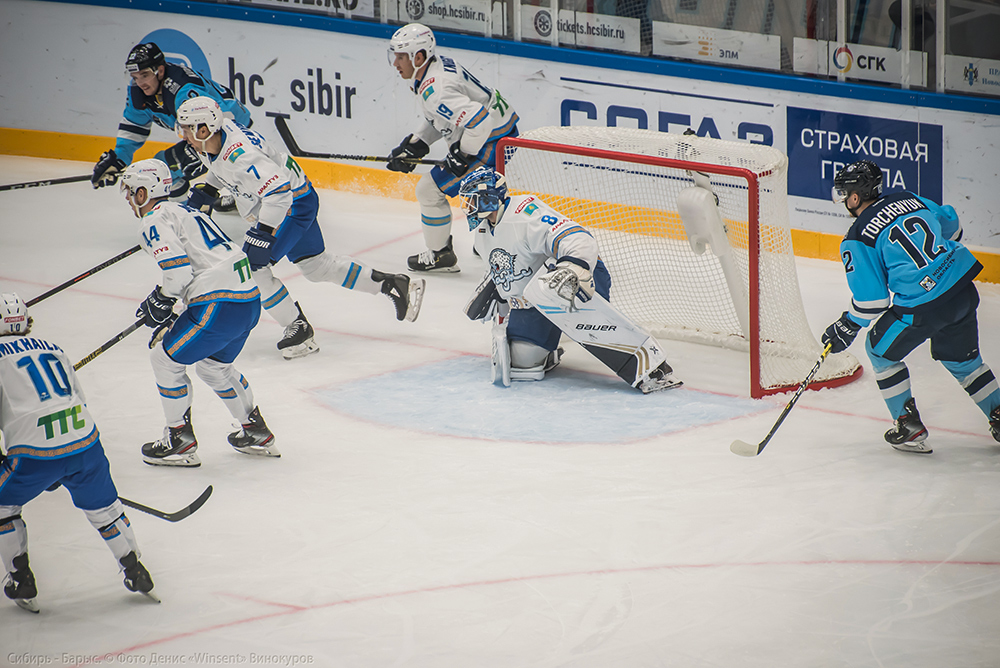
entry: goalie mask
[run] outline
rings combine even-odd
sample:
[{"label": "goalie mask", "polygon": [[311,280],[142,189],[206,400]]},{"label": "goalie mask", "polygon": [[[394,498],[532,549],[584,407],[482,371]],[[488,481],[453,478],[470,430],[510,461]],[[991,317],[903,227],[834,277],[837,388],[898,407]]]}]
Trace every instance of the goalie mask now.
[{"label": "goalie mask", "polygon": [[[128,166],[120,177],[120,189],[137,217],[141,217],[140,209],[152,200],[168,197],[172,186],[172,177],[168,166],[163,162],[157,159],[148,159],[135,162]],[[140,202],[137,198],[140,188],[145,188],[145,194]]]},{"label": "goalie mask", "polygon": [[11,293],[0,294],[0,336],[15,335],[27,335],[30,331],[33,322],[27,311],[27,306],[17,294]]},{"label": "goalie mask", "polygon": [[390,65],[394,65],[395,55],[400,53],[407,54],[414,69],[408,80],[412,80],[416,75],[417,66],[414,60],[416,54],[423,50],[428,61],[433,57],[436,44],[436,39],[430,28],[418,23],[411,23],[402,27],[395,32],[390,40],[387,55]]},{"label": "goalie mask", "polygon": [[500,210],[501,206],[505,204],[508,198],[508,190],[505,177],[488,167],[480,167],[471,173],[462,180],[459,191],[459,196],[461,208],[466,214],[470,230],[475,230],[482,222],[481,216]]},{"label": "goalie mask", "polygon": [[835,176],[832,197],[834,203],[844,203],[852,192],[858,193],[862,203],[881,197],[883,176],[880,167],[870,160],[861,160],[848,165],[839,170]]},{"label": "goalie mask", "polygon": [[[196,139],[199,126],[204,125],[209,129],[209,138],[221,130],[224,120],[224,115],[216,99],[204,96],[198,96],[184,101],[177,109],[177,119],[175,129],[181,138],[187,140],[185,132],[189,132]],[[207,138],[200,140],[202,147],[201,152],[205,152]]]}]

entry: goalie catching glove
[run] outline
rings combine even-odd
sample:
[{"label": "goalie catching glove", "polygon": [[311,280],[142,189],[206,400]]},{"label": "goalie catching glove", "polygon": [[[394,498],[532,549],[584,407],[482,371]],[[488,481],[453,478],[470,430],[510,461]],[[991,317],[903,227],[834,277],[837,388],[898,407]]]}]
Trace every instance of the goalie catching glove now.
[{"label": "goalie catching glove", "polygon": [[492,278],[492,274],[488,272],[476,289],[465,308],[465,312],[471,320],[480,321],[492,321],[496,315],[505,316],[509,311],[509,306],[507,301],[501,298]]},{"label": "goalie catching glove", "polygon": [[826,329],[822,337],[822,344],[825,346],[830,345],[830,352],[834,354],[845,351],[852,344],[862,327],[850,319],[847,312],[844,312],[840,318]]},{"label": "goalie catching glove", "polygon": [[428,154],[430,150],[429,144],[418,138],[414,138],[412,134],[408,134],[404,139],[390,154],[390,159],[387,163],[387,170],[405,173],[412,172],[416,166],[413,162],[408,162],[407,159],[418,159],[422,158]]},{"label": "goalie catching glove", "polygon": [[115,184],[119,178],[120,174],[126,167],[126,163],[118,157],[114,150],[110,150],[103,153],[94,167],[91,182],[94,189]]},{"label": "goalie catching glove", "polygon": [[587,268],[568,260],[564,260],[557,263],[553,271],[540,277],[538,280],[544,284],[561,298],[569,303],[568,309],[571,313],[577,311],[576,301],[587,302],[592,298],[595,292],[595,287],[592,272]]}]

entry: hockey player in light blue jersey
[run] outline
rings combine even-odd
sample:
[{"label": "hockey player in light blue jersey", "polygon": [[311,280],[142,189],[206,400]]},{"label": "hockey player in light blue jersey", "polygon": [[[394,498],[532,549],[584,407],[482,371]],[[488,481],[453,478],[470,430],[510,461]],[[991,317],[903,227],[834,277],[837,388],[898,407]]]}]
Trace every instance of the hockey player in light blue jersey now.
[{"label": "hockey player in light blue jersey", "polygon": [[38,613],[36,582],[28,562],[26,525],[21,515],[22,507],[46,490],[64,486],[69,492],[75,506],[81,509],[112,551],[124,574],[126,588],[154,597],[152,578],[139,560],[141,554],[113,481],[98,431],[71,362],[59,346],[36,336],[29,336],[32,323],[25,304],[15,293],[0,294],[0,427],[7,455],[0,454],[0,558],[5,570],[4,594],[24,609]]},{"label": "hockey player in light blue jersey", "polygon": [[[131,79],[114,149],[105,152],[95,165],[91,181],[94,188],[114,184],[126,165],[131,162],[136,151],[148,140],[152,123],[174,132],[177,107],[185,100],[198,96],[211,97],[219,103],[225,115],[248,127],[251,123],[250,113],[242,103],[235,98],[231,90],[182,65],[167,62],[163,53],[155,43],[137,44],[130,52],[126,62],[126,71]],[[173,183],[172,197],[179,197],[187,191],[191,180],[206,172],[194,151],[183,140],[154,156],[170,166]],[[225,205],[217,204],[216,208],[231,210],[232,206],[230,197]]]},{"label": "hockey player in light blue jersey", "polygon": [[932,450],[911,392],[909,373],[903,359],[920,344],[930,339],[932,357],[942,363],[985,414],[993,437],[1000,443],[1000,389],[993,373],[980,356],[976,311],[980,300],[973,281],[983,267],[960,241],[962,230],[955,210],[905,191],[882,196],[882,171],[874,162],[863,160],[846,166],[835,175],[833,201],[843,202],[855,220],[839,247],[852,297],[851,308],[825,330],[823,341],[835,354],[848,348],[862,328],[875,321],[867,336],[866,347],[880,391],[896,424],[884,437],[898,451],[930,454]]}]

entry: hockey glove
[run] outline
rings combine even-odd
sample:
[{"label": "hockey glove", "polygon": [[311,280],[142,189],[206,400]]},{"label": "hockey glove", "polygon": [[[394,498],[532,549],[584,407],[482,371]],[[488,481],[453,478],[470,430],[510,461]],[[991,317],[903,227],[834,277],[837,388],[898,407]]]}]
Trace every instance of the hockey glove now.
[{"label": "hockey glove", "polygon": [[453,175],[456,177],[460,177],[464,175],[468,169],[470,164],[475,156],[470,156],[463,153],[460,148],[459,141],[450,146],[449,152],[442,166]]},{"label": "hockey glove", "polygon": [[274,235],[258,227],[254,227],[249,229],[246,234],[244,245],[242,250],[246,255],[252,271],[256,271],[271,264],[271,251],[276,239]]},{"label": "hockey glove", "polygon": [[172,172],[182,172],[185,179],[191,180],[205,174],[208,170],[195,149],[184,140],[171,146],[164,151],[165,161]]},{"label": "hockey glove", "polygon": [[844,351],[852,344],[862,327],[849,318],[848,313],[844,312],[840,318],[826,329],[822,337],[822,344],[831,346],[830,352],[835,354]]},{"label": "hockey glove", "polygon": [[148,346],[151,351],[163,338],[178,316],[174,313],[171,313],[167,320],[158,326],[153,332],[148,345]]},{"label": "hockey glove", "polygon": [[156,328],[164,323],[168,323],[173,315],[173,306],[176,302],[176,298],[165,295],[161,292],[160,285],[155,288],[137,310],[135,314],[137,318],[142,318],[145,326],[152,328]]},{"label": "hockey glove", "polygon": [[418,138],[414,138],[412,134],[405,137],[401,144],[391,151],[390,155],[390,159],[387,163],[387,168],[391,171],[406,173],[412,172],[416,166],[414,163],[405,161],[408,159],[420,159],[429,153],[430,149],[429,144]]},{"label": "hockey glove", "polygon": [[505,315],[509,310],[507,301],[501,298],[492,277],[492,273],[487,273],[482,281],[476,289],[472,297],[465,308],[466,315],[472,320],[479,321],[492,321],[495,315]]},{"label": "hockey glove", "polygon": [[98,161],[95,165],[91,179],[91,182],[94,189],[115,184],[117,181],[121,172],[125,169],[126,163],[117,156],[114,150],[110,150],[103,153]]},{"label": "hockey glove", "polygon": [[198,183],[190,189],[187,202],[187,206],[199,210],[208,215],[211,215],[214,206],[219,197],[219,192],[217,188],[207,183]]}]

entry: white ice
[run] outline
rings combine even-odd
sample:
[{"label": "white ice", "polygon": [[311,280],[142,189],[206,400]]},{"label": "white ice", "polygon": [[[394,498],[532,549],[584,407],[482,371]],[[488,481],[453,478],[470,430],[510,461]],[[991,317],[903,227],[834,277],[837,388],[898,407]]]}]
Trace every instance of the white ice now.
[{"label": "white ice", "polygon": [[[462,218],[453,226],[462,274],[430,277],[419,321],[398,324],[387,299],[308,282],[286,261],[276,269],[315,327],[320,354],[285,362],[274,348],[281,329],[264,315],[238,361],[284,454],[280,460],[241,456],[225,443],[232,421],[224,406],[196,376],[193,413],[203,467],[183,470],[146,466],[138,447],[161,434],[163,418],[148,359],[146,329],[132,335],[79,371],[122,497],[176,511],[211,484],[215,493],[200,511],[175,525],[133,510],[128,513],[163,602],[159,606],[124,589],[109,551],[64,490],[44,494],[24,508],[42,612],[31,616],[0,596],[0,665],[305,665],[365,667],[829,667],[941,668],[1000,665],[1000,445],[989,436],[986,419],[923,345],[907,361],[934,455],[896,453],[881,438],[891,424],[866,359],[864,378],[846,387],[806,393],[759,458],[744,459],[728,451],[734,438],[757,443],[767,433],[789,396],[749,401],[745,354],[668,341],[668,358],[686,387],[661,396],[633,393],[572,342],[558,371],[541,383],[494,389],[488,382],[489,329],[467,320],[461,310],[482,273]],[[137,243],[137,223],[117,190],[80,183],[0,193],[0,289],[31,298]],[[154,263],[140,252],[32,308],[36,332],[80,359],[134,321],[134,309],[159,280]],[[386,270],[402,271],[406,256],[422,249],[416,203],[322,190],[321,218],[328,247]],[[816,336],[846,308],[849,297],[841,266],[833,261],[797,261],[809,321]],[[2,156],[0,184],[89,173],[90,164]],[[986,361],[1000,370],[1000,285],[979,284],[981,347]],[[226,225],[239,226],[232,214],[217,217]]]}]

